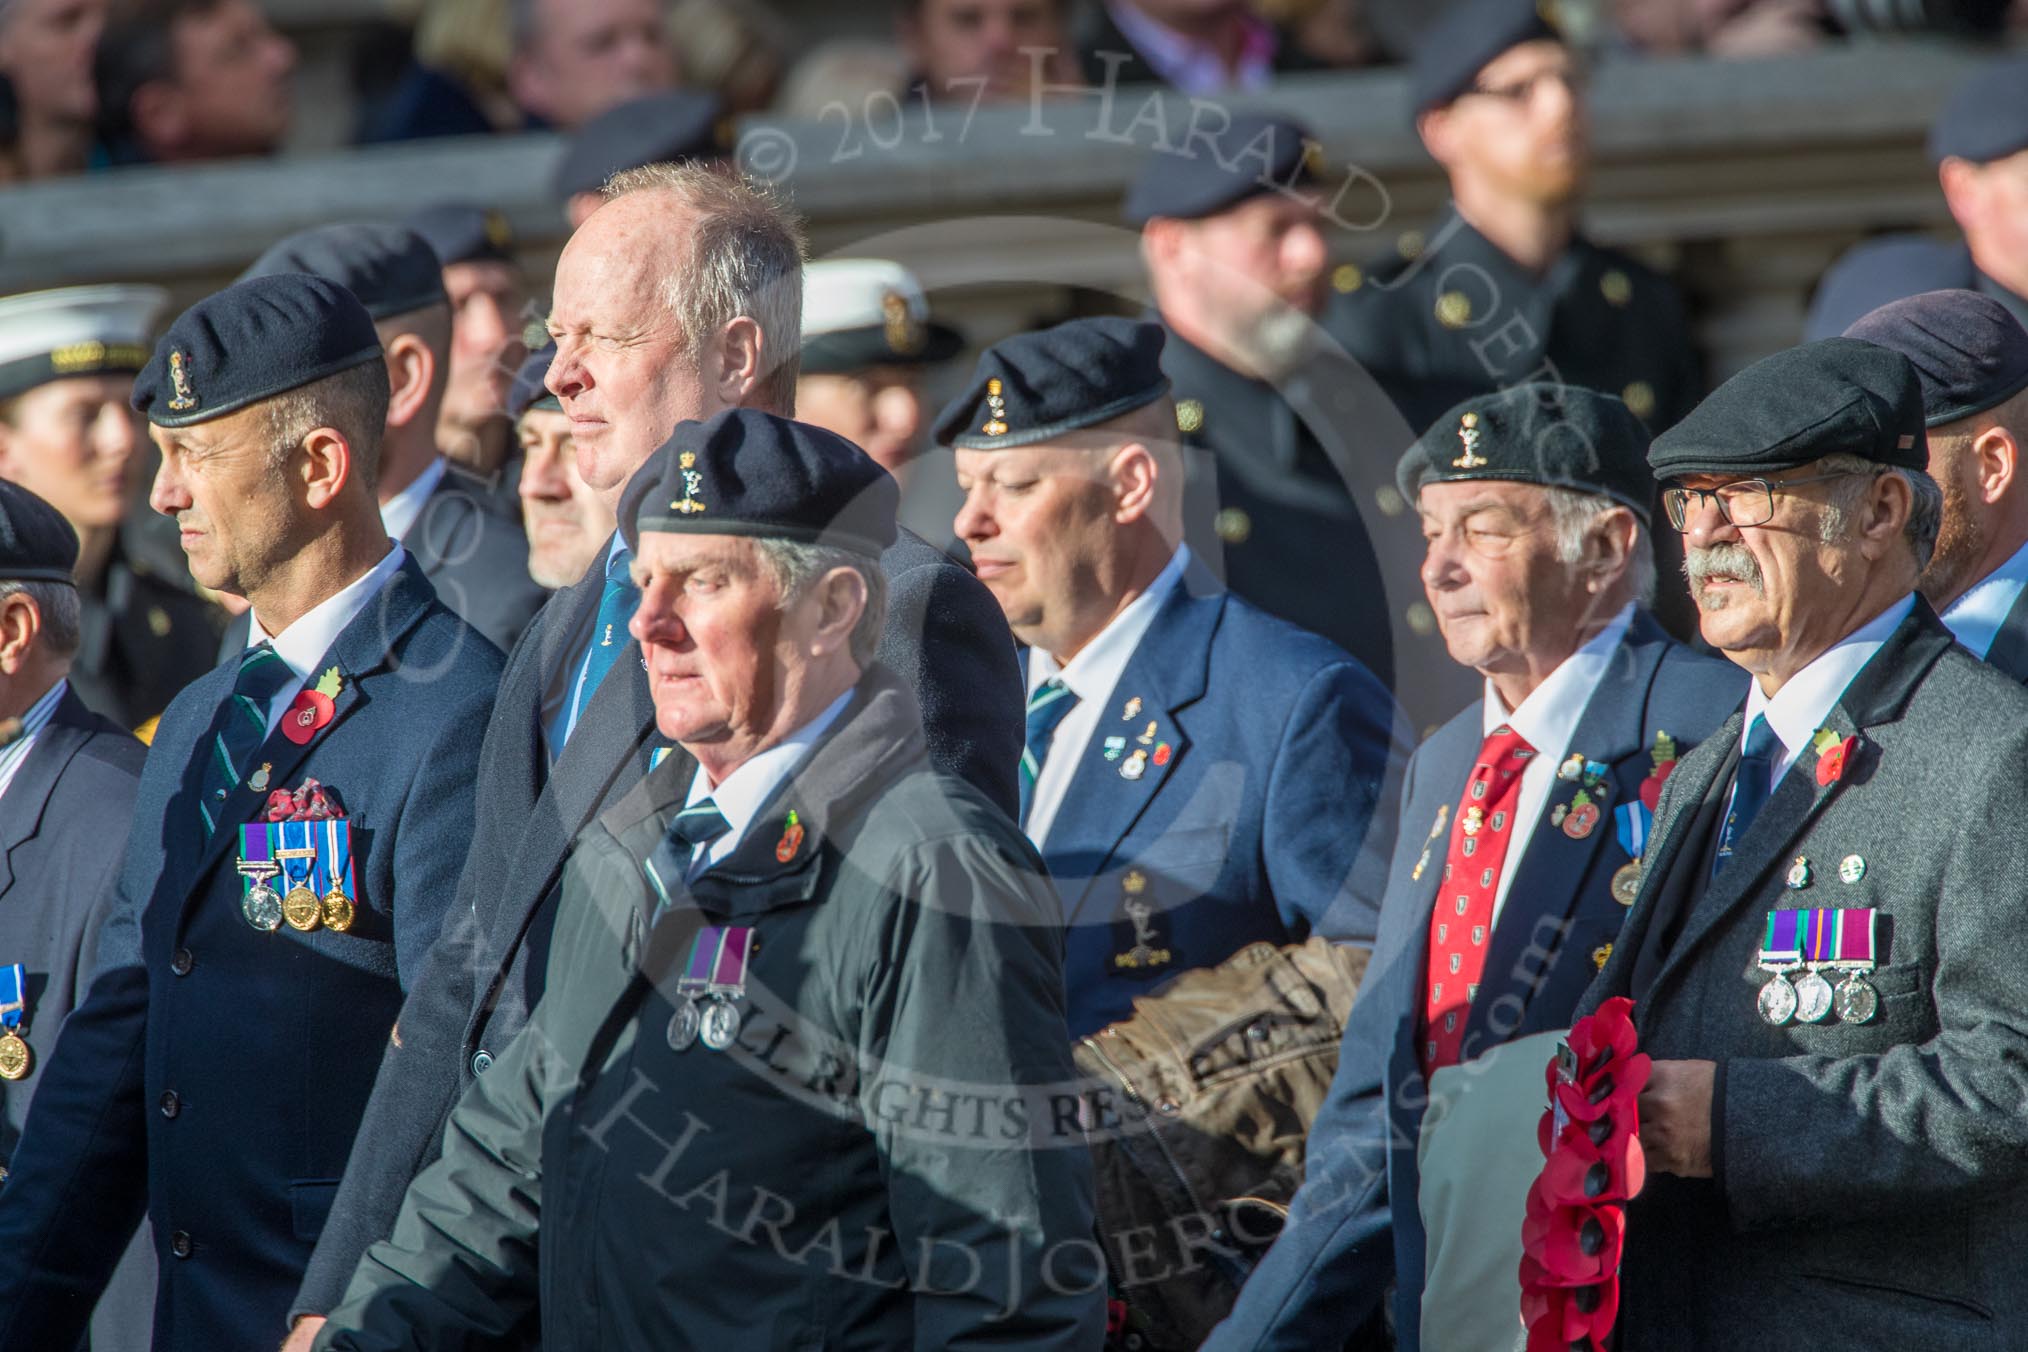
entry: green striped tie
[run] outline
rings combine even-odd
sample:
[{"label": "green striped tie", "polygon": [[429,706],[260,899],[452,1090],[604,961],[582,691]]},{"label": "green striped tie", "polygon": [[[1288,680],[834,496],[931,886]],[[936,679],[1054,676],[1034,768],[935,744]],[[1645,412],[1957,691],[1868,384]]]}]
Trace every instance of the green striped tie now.
[{"label": "green striped tie", "polygon": [[219,711],[217,729],[211,741],[199,803],[207,838],[216,827],[215,812],[241,778],[245,763],[266,739],[268,708],[275,695],[294,678],[294,673],[269,642],[263,642],[245,651],[231,696]]},{"label": "green striped tie", "polygon": [[1026,706],[1025,743],[1021,758],[1019,780],[1021,825],[1027,823],[1035,786],[1057,727],[1076,705],[1079,699],[1060,679],[1052,678],[1039,687],[1030,697]]}]

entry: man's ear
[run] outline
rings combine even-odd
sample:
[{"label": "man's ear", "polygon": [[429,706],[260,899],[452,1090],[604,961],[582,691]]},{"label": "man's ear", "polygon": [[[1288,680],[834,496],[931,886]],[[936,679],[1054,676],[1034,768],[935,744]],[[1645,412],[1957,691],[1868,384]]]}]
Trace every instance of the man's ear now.
[{"label": "man's ear", "polygon": [[422,414],[428,404],[436,374],[436,357],[431,348],[419,335],[404,332],[387,343],[385,356],[390,382],[390,400],[385,421],[389,427],[406,427]]},{"label": "man's ear", "polygon": [[41,627],[39,608],[26,595],[18,592],[0,598],[0,674],[11,676],[19,674],[29,663]]},{"label": "man's ear", "polygon": [[870,599],[865,579],[856,568],[838,567],[830,570],[816,583],[815,593],[819,608],[817,623],[811,638],[813,654],[824,656],[849,650],[851,634],[864,614]]},{"label": "man's ear", "polygon": [[1140,442],[1131,442],[1114,451],[1108,466],[1110,485],[1115,501],[1113,516],[1116,522],[1123,525],[1146,519],[1156,503],[1159,469],[1153,454]]},{"label": "man's ear", "polygon": [[[1989,505],[1996,505],[2011,492],[2019,478],[2021,448],[2010,430],[1995,424],[1974,437],[1971,449],[1973,475],[1982,501]],[[5,467],[4,440],[0,440],[0,470]]]},{"label": "man's ear", "polygon": [[1859,523],[1859,531],[1862,553],[1871,558],[1881,558],[1893,542],[1901,537],[1913,507],[1913,491],[1905,478],[1896,473],[1881,473],[1876,475],[1864,498]]},{"label": "man's ear", "polygon": [[1416,117],[1416,129],[1425,148],[1432,158],[1445,167],[1450,165],[1454,156],[1453,134],[1454,128],[1450,108],[1443,107],[1423,112]]},{"label": "man's ear", "polygon": [[301,469],[307,504],[313,511],[322,511],[329,507],[357,471],[353,450],[347,437],[335,428],[319,427],[306,434],[300,446],[303,453]]},{"label": "man's ear", "polygon": [[705,375],[723,407],[739,407],[746,403],[768,372],[766,342],[758,322],[750,316],[739,316],[728,322],[719,332],[714,361],[708,364]]}]

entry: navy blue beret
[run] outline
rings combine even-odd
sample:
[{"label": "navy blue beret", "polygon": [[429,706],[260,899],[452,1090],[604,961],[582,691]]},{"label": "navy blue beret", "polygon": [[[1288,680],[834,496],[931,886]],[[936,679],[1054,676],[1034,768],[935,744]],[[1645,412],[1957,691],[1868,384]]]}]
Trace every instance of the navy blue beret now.
[{"label": "navy blue beret", "polygon": [[28,489],[0,479],[0,581],[15,582],[45,581],[71,583],[80,544],[74,530],[57,509]]},{"label": "navy blue beret", "polygon": [[731,149],[729,128],[718,96],[696,90],[681,90],[629,100],[586,122],[572,138],[551,180],[555,197],[564,201],[579,193],[597,192],[613,174],[651,164],[723,157]]},{"label": "navy blue beret", "polygon": [[244,279],[198,302],[180,316],[158,342],[147,365],[136,378],[130,403],[159,427],[178,428],[206,422],[271,397],[384,357],[373,321],[359,301],[343,286],[322,277],[283,273]]},{"label": "navy blue beret", "polygon": [[933,430],[936,443],[954,448],[998,450],[1050,441],[1064,434],[1110,421],[1167,395],[1171,383],[1159,364],[1167,333],[1158,323],[1113,317],[1074,319],[1042,331],[1015,335],[987,348],[964,392],[944,407]]},{"label": "navy blue beret", "polygon": [[1971,78],[1951,99],[1932,126],[1927,148],[1934,163],[1953,157],[1983,164],[2028,149],[2028,54],[1998,59]]},{"label": "navy blue beret", "polygon": [[1410,503],[1427,483],[1484,480],[1523,482],[1606,496],[1631,509],[1645,525],[1649,523],[1655,483],[1645,460],[1651,434],[1619,397],[1582,387],[1533,382],[1467,399],[1443,414],[1407,452],[1397,466],[1397,486]]},{"label": "navy blue beret", "polygon": [[1749,477],[1794,468],[1832,454],[1853,454],[1882,465],[1926,471],[1927,450],[1921,389],[1914,369],[1902,355],[1857,339],[1838,336],[1779,351],[1733,376],[1651,445],[1648,462],[1657,480],[1697,472]]},{"label": "navy blue beret", "polygon": [[756,410],[732,408],[704,422],[684,421],[629,481],[618,512],[629,548],[637,548],[641,532],[741,535],[829,545],[877,558],[896,540],[899,487],[887,471],[853,443],[827,430]]},{"label": "navy blue beret", "polygon": [[2005,307],[1990,297],[1967,289],[1932,291],[1889,303],[1862,317],[1845,331],[1846,337],[1868,341],[1902,354],[1913,366],[1921,386],[1927,427],[1934,428],[1993,408],[2028,388],[2028,334]]},{"label": "navy blue beret", "polygon": [[527,355],[518,370],[509,393],[508,410],[510,417],[515,418],[532,409],[561,411],[560,400],[545,387],[544,380],[557,351],[556,341],[552,340]]},{"label": "navy blue beret", "polygon": [[1280,115],[1241,111],[1231,113],[1227,125],[1218,132],[1191,136],[1175,148],[1155,151],[1142,165],[1126,196],[1123,215],[1128,224],[1140,226],[1155,218],[1201,219],[1268,192],[1293,190],[1316,180],[1323,170],[1322,152],[1315,139],[1303,125]]},{"label": "navy blue beret", "polygon": [[505,215],[498,210],[459,203],[447,203],[428,207],[411,215],[404,224],[422,237],[445,267],[464,262],[513,262],[514,232]]},{"label": "navy blue beret", "polygon": [[1418,38],[1412,55],[1409,81],[1412,111],[1417,115],[1449,104],[1473,86],[1484,67],[1512,48],[1534,39],[1562,40],[1557,30],[1544,16],[1537,0],[1457,0]]},{"label": "navy blue beret", "polygon": [[304,273],[334,281],[351,292],[376,322],[447,301],[439,258],[421,235],[405,227],[382,224],[337,224],[300,231],[273,245],[243,272],[241,279],[291,273]]}]

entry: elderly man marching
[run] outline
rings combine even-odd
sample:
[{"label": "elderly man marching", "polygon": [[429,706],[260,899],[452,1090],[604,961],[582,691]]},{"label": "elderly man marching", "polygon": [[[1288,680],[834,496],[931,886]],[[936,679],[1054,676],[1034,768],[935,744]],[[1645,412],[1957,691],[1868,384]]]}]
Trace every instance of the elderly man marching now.
[{"label": "elderly man marching", "polygon": [[1914,588],[1936,536],[1941,494],[1925,471],[1924,405],[1915,372],[1900,354],[1842,337],[1781,352],[1733,378],[1650,450],[1671,519],[1686,535],[1688,570],[1706,639],[1754,676],[1744,710],[1681,763],[1664,790],[1627,931],[1580,1009],[1631,996],[1641,1046],[1655,1065],[1638,1107],[1649,1180],[1628,1211],[1617,1345],[1629,1351],[1786,1348],[1809,1336],[1848,1348],[2015,1347],[2028,1320],[2028,1115],[2028,1019],[2020,996],[2028,973],[2017,943],[2028,840],[2016,830],[2028,757],[2028,693],[1959,646]]},{"label": "elderly man marching", "polygon": [[372,1247],[315,1346],[333,1350],[456,1348],[503,1333],[534,1309],[548,1352],[617,1348],[1097,1346],[1102,1318],[1089,1161],[1076,1131],[1051,1140],[1040,1091],[1069,1081],[1059,910],[1030,847],[980,791],[931,765],[908,687],[874,661],[886,595],[879,558],[895,539],[896,484],[870,458],[836,435],[753,410],[686,424],[630,484],[620,512],[643,596],[631,626],[646,651],[658,726],[696,761],[670,761],[595,823],[568,873],[544,1002],[453,1113],[442,1156],[411,1185],[391,1240]]}]

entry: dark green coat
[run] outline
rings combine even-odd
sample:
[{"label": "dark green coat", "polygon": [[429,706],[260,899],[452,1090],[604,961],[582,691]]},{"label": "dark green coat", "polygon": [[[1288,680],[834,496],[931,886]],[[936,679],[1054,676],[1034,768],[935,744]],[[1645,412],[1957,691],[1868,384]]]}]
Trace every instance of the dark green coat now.
[{"label": "dark green coat", "polygon": [[[927,767],[913,701],[878,667],[796,775],[765,807],[734,852],[663,904],[641,870],[689,787],[669,765],[593,824],[567,874],[543,1002],[450,1118],[442,1157],[412,1185],[390,1241],[371,1248],[318,1346],[351,1350],[459,1347],[534,1319],[547,1352],[631,1349],[1098,1347],[1103,1330],[1089,1162],[1078,1131],[1062,987],[1061,913],[1028,843],[976,791]],[[671,1049],[665,1034],[691,938],[702,923],[752,925],[757,933],[741,1032],[733,1050]],[[792,809],[805,835],[785,829]]]}]

